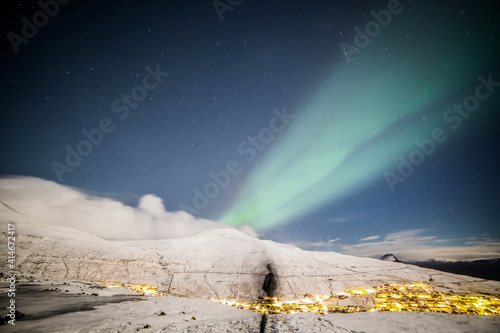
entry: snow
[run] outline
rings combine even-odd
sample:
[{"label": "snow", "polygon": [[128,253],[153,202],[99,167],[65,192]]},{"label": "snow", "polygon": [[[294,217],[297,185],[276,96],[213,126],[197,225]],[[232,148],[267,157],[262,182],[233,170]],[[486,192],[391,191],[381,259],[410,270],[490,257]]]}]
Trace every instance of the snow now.
[{"label": "snow", "polygon": [[[276,281],[275,295],[288,299],[302,298],[304,294],[334,294],[353,287],[367,287],[389,283],[401,284],[433,281],[432,285],[439,291],[453,290],[458,293],[474,292],[500,295],[500,283],[481,279],[441,272],[409,265],[343,255],[334,252],[322,253],[301,250],[293,246],[257,239],[233,229],[210,230],[185,238],[145,241],[109,241],[72,229],[42,224],[0,204],[2,230],[6,230],[7,221],[16,222],[18,237],[16,269],[22,274],[50,278],[60,278],[112,283],[121,283],[156,286],[162,292],[174,295],[204,298],[251,300],[266,295],[262,288],[264,279],[269,272],[267,265],[271,264]],[[0,265],[7,268],[6,257],[2,257]],[[3,236],[0,241],[4,244],[7,238]]]},{"label": "snow", "polygon": [[[142,296],[123,288],[107,288],[84,281],[45,279],[32,279],[19,282],[19,286],[24,290],[17,299],[19,305],[18,310],[27,315],[14,326],[8,325],[2,327],[2,332],[175,332],[259,332],[263,316],[254,312],[238,309],[207,300],[166,296],[162,297]],[[500,332],[500,317],[437,314],[433,313],[389,313],[367,312],[368,313],[318,315],[309,313],[286,315],[266,315],[265,332],[371,332],[375,333],[406,332]],[[4,303],[7,284],[3,282],[0,286],[2,290],[0,301]]]},{"label": "snow", "polygon": [[[263,315],[212,302],[211,298],[251,301],[266,295],[262,288],[270,264],[276,280],[275,294],[283,300],[301,298],[306,294],[334,294],[353,287],[362,288],[391,283],[429,282],[437,291],[448,292],[500,295],[500,282],[441,272],[404,264],[338,254],[304,251],[292,246],[254,238],[233,229],[210,230],[185,238],[148,241],[109,241],[69,228],[44,225],[0,203],[1,247],[6,248],[7,222],[16,224],[16,269],[26,292],[18,295],[18,310],[28,315],[14,327],[6,326],[5,332],[59,331],[64,332],[183,332],[259,332]],[[305,332],[349,332],[353,331],[384,332],[412,331],[416,332],[469,331],[500,332],[500,317],[437,314],[429,313],[375,313],[317,315],[313,314],[271,315],[266,316],[266,332],[296,331]],[[122,288],[103,288],[95,282],[158,286],[160,291],[172,296],[144,297]],[[7,267],[6,257],[2,255],[0,262],[4,275]],[[6,293],[2,291],[0,299],[3,305],[7,301]]]}]

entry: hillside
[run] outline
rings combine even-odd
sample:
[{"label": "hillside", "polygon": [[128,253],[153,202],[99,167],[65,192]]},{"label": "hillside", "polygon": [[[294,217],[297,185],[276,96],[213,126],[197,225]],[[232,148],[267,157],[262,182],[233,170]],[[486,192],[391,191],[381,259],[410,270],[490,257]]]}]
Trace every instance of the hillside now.
[{"label": "hillside", "polygon": [[[234,229],[222,229],[206,231],[186,238],[148,241],[108,241],[73,229],[44,225],[5,205],[0,205],[0,221],[2,233],[6,234],[6,223],[15,223],[17,233],[17,252],[16,269],[20,274],[48,278],[84,280],[103,283],[121,283],[157,286],[161,292],[173,295],[206,298],[252,300],[260,296],[278,296],[284,299],[300,298],[307,294],[332,294],[341,292],[350,287],[363,287],[394,283],[401,284],[417,282],[428,282],[439,291],[469,293],[500,294],[500,282],[486,280],[436,271],[405,264],[349,256],[331,252],[327,253],[304,251],[292,246],[254,238]],[[6,257],[2,257],[0,265],[7,268]],[[4,247],[7,238],[4,234],[1,241]],[[267,291],[262,288],[267,277]]]}]

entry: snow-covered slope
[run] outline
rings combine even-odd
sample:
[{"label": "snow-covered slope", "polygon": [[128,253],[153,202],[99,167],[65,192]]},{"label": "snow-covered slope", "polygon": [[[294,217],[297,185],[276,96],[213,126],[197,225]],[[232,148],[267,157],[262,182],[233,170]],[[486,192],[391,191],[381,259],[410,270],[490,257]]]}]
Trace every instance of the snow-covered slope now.
[{"label": "snow-covered slope", "polygon": [[[336,253],[320,253],[301,250],[293,246],[253,238],[233,229],[210,230],[185,238],[149,241],[109,241],[72,229],[44,225],[0,203],[1,247],[6,248],[7,223],[15,223],[17,232],[16,269],[21,274],[41,277],[135,284],[158,286],[160,291],[174,295],[208,298],[250,300],[267,295],[263,288],[266,277],[272,272],[272,278],[267,291],[274,296],[285,298],[301,298],[306,294],[333,294],[351,287],[362,287],[393,283],[426,282],[444,291],[484,293],[500,295],[500,283],[476,278],[440,272],[409,265],[343,255]],[[0,265],[5,272],[7,266],[6,257],[2,255]]]},{"label": "snow-covered slope", "polygon": [[[313,313],[299,313],[287,315],[262,315],[255,312],[238,309],[207,300],[179,297],[142,297],[124,288],[104,288],[95,284],[78,281],[37,278],[18,281],[23,291],[17,297],[18,310],[27,315],[13,326],[9,325],[0,326],[1,333],[64,332],[109,332],[131,333],[142,332],[194,333],[259,332],[265,333],[288,332],[315,333],[355,333],[420,332],[425,333],[458,332],[500,332],[500,316],[452,315],[440,313],[394,312],[371,312],[348,314],[335,314],[321,315]],[[0,302],[5,302],[9,283],[0,283]]]}]

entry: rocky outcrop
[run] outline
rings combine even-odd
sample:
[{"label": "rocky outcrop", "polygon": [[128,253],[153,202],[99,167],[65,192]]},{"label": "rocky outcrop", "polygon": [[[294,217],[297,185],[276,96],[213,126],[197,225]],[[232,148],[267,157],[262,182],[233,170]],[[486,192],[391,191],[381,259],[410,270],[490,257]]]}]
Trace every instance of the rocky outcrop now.
[{"label": "rocky outcrop", "polygon": [[386,254],[380,257],[379,260],[394,262],[399,262],[403,263],[404,261],[399,260],[394,254],[390,253],[388,254]]}]

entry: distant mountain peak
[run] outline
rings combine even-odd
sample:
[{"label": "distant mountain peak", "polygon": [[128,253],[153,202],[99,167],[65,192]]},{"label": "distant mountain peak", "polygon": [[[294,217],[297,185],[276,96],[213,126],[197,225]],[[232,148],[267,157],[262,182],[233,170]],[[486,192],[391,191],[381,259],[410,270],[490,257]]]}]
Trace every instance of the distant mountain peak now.
[{"label": "distant mountain peak", "polygon": [[398,262],[403,263],[403,261],[399,260],[394,254],[390,253],[388,254],[386,254],[379,258],[380,260],[392,262]]}]

